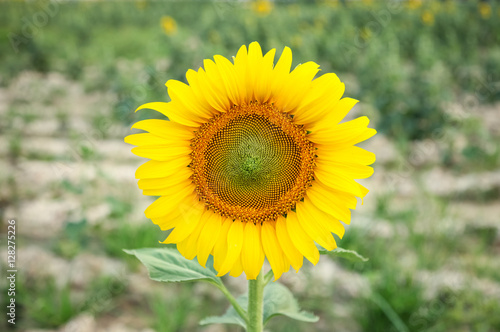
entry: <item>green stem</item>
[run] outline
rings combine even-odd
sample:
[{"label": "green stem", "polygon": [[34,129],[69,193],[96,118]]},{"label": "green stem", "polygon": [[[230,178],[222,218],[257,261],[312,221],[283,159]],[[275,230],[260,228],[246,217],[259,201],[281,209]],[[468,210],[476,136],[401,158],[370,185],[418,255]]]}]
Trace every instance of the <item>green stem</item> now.
[{"label": "green stem", "polygon": [[255,280],[249,280],[248,287],[248,315],[247,332],[263,332],[263,293],[265,285],[264,281],[264,277],[262,271],[261,271]]},{"label": "green stem", "polygon": [[271,281],[274,276],[273,271],[271,270],[269,270],[267,274],[264,277],[264,287]]},{"label": "green stem", "polygon": [[234,308],[241,318],[248,324],[248,318],[247,314],[244,309],[240,306],[236,300],[225,286],[223,284],[221,285],[217,285],[217,286],[222,292],[226,297]]}]

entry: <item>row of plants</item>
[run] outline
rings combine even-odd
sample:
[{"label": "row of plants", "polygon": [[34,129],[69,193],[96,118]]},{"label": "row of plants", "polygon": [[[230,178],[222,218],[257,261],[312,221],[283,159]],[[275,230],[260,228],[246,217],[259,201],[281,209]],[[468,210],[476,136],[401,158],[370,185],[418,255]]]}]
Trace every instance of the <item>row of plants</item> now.
[{"label": "row of plants", "polygon": [[[5,37],[0,44],[0,60],[3,64],[1,84],[5,85],[22,70],[60,71],[76,80],[86,80],[89,88],[114,91],[120,96],[114,115],[129,124],[137,119],[126,115],[144,100],[165,99],[163,83],[169,79],[184,80],[185,68],[197,68],[208,54],[233,55],[239,46],[258,40],[265,50],[276,47],[279,53],[285,45],[293,48],[296,64],[316,58],[325,71],[338,72],[341,78],[354,76],[358,86],[346,93],[374,106],[379,130],[393,137],[413,140],[430,137],[446,123],[445,103],[464,94],[474,95],[480,103],[490,103],[499,100],[500,60],[500,9],[494,4],[485,4],[473,1],[457,3],[433,1],[385,2],[340,2],[334,1],[310,2],[267,2],[267,4],[232,2],[159,2],[147,1],[125,2],[74,2],[41,1],[37,2],[2,2],[0,31]],[[121,59],[139,62],[141,73],[123,71],[119,65]],[[86,78],[86,70],[91,66],[101,74],[96,78]]]}]

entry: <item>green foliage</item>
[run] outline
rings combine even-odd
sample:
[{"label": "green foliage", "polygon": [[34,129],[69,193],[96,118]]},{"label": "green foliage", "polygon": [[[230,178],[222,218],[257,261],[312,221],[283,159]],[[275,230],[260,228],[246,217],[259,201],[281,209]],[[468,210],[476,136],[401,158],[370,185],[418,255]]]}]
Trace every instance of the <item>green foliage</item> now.
[{"label": "green foliage", "polygon": [[[195,260],[186,260],[177,250],[168,248],[143,248],[134,250],[123,250],[128,254],[136,256],[146,267],[152,280],[164,282],[184,282],[205,281],[214,285],[219,289],[228,297],[228,292],[220,278],[216,276],[216,272],[209,261],[205,269]],[[263,324],[267,323],[272,317],[280,315],[304,322],[315,322],[319,319],[311,313],[300,311],[298,304],[293,295],[286,287],[276,282],[268,284],[264,289],[263,302]],[[203,325],[216,323],[235,324],[246,328],[246,323],[244,318],[245,314],[238,313],[234,306],[229,308],[223,316],[213,316],[204,319],[199,323]],[[248,306],[248,292],[239,297],[236,301],[245,312]]]},{"label": "green foliage", "polygon": [[166,247],[160,241],[164,240],[164,236],[158,230],[158,228],[151,224],[139,225],[134,225],[129,222],[120,221],[120,224],[109,231],[98,228],[94,229],[93,233],[98,240],[99,238],[99,243],[107,254],[121,259],[125,259],[131,268],[137,268],[137,260],[123,252],[123,248],[142,248],[154,246],[161,247]]},{"label": "green foliage", "polygon": [[[163,115],[149,110],[133,113],[133,109],[147,101],[169,101],[164,84],[169,78],[185,81],[185,71],[203,65],[202,60],[215,54],[231,57],[241,45],[258,40],[265,51],[276,47],[278,56],[285,45],[290,46],[294,55],[293,66],[311,60],[320,63],[323,73],[333,71],[346,83],[346,95],[360,100],[363,113],[369,105],[374,125],[398,144],[411,149],[411,140],[429,137],[449,142],[449,149],[441,152],[441,162],[455,172],[497,171],[500,159],[497,130],[486,131],[482,122],[450,116],[447,102],[460,103],[466,113],[476,115],[476,107],[500,101],[500,25],[498,4],[491,1],[491,17],[481,17],[475,1],[450,2],[424,1],[422,7],[410,9],[403,0],[404,8],[391,14],[387,25],[380,23],[381,13],[388,9],[387,2],[341,1],[335,8],[332,1],[277,1],[269,16],[260,16],[251,11],[245,1],[224,2],[144,1],[144,7],[138,7],[138,2],[81,1],[59,2],[58,12],[31,37],[24,37],[23,30],[49,1],[0,1],[0,35],[1,87],[9,86],[24,71],[59,72],[79,83],[89,93],[109,93],[116,97],[111,107],[98,105],[83,116],[100,139],[115,139],[109,127]],[[322,319],[312,330],[401,331],[500,331],[498,302],[491,295],[500,277],[498,265],[498,228],[472,213],[466,216],[437,212],[429,213],[403,196],[377,196],[373,224],[350,227],[341,244],[371,258],[367,261],[334,258],[335,264],[365,280],[373,291],[370,295],[347,295],[342,283],[318,284],[307,263],[301,272],[309,284],[297,293],[305,307],[312,308]],[[57,329],[83,310],[95,314],[97,320],[137,312],[157,331],[196,330],[196,321],[203,316],[217,314],[212,294],[192,299],[196,287],[168,285],[163,295],[145,296],[143,302],[128,298],[123,281],[98,277],[83,289],[57,286],[49,280],[19,280],[19,329],[47,328]],[[102,181],[102,173],[89,184],[84,179],[55,181],[47,187],[47,198],[55,189],[57,198],[76,195],[83,205],[75,214],[75,222],[68,223],[46,246],[68,262],[84,252],[111,256],[127,262],[129,270],[137,273],[138,260],[123,252],[121,248],[165,247],[157,242],[166,237],[149,223],[138,225],[126,221],[132,212],[132,202],[114,198],[102,192],[91,200],[110,205],[109,221],[90,223],[79,214],[86,214],[86,195],[94,196],[94,184]],[[17,95],[1,118],[0,131],[5,141],[4,155],[14,167],[27,161],[47,162],[72,160],[71,156],[61,156],[25,150],[25,129],[47,117],[30,106],[32,93]],[[97,154],[93,146],[82,144],[83,138],[74,136],[72,105],[57,104],[62,89],[44,94],[41,104],[56,111],[59,125],[57,137],[69,137],[78,162],[87,163],[106,157]],[[439,272],[444,269],[451,269],[475,279],[487,289],[480,292],[466,286],[463,291],[441,290],[425,296],[417,274],[422,271]],[[487,189],[482,184],[443,198],[443,209],[464,203],[482,211],[478,203],[496,204],[500,196],[498,185]],[[0,213],[9,213],[28,188],[16,187],[18,171],[2,182],[7,190],[0,199]],[[290,320],[281,314],[268,327],[274,331],[311,331],[310,325]],[[164,35],[159,24],[162,15],[171,15],[178,23],[178,34],[171,36]],[[421,17],[426,10],[434,16],[434,24],[425,25]],[[38,246],[45,238],[22,238],[18,240]],[[419,174],[410,173],[407,179],[420,183]],[[446,217],[460,230],[447,230]],[[17,53],[11,45],[10,37],[21,44]],[[345,327],[353,319],[357,325]],[[382,223],[390,224],[379,232]],[[472,97],[472,105],[463,101]],[[443,136],[435,135],[444,128]]]},{"label": "green foliage", "polygon": [[434,332],[441,331],[445,329],[457,331],[463,330],[478,331],[496,331],[500,330],[500,318],[497,313],[500,312],[500,305],[497,300],[489,298],[485,298],[481,292],[471,289],[468,289],[457,292],[447,291],[439,295],[438,299],[439,307],[434,303],[428,303],[429,308],[433,304],[434,309],[433,313],[435,317],[435,322],[427,331]]},{"label": "green foliage", "polygon": [[79,306],[80,310],[96,315],[110,312],[118,306],[118,301],[114,301],[126,292],[126,287],[125,280],[123,277],[113,276],[104,276],[93,280],[86,286],[84,300]]},{"label": "green foliage", "polygon": [[368,258],[366,258],[361,255],[355,251],[341,248],[338,247],[331,251],[322,248],[318,248],[321,255],[322,254],[326,254],[331,256],[340,257],[348,260],[354,262],[364,262],[368,261]]},{"label": "green foliage", "polygon": [[147,268],[151,279],[156,281],[169,282],[173,282],[206,281],[220,287],[223,282],[216,275],[216,271],[209,266],[206,268],[202,267],[196,260],[186,260],[176,249],[162,248],[144,248],[133,250],[123,250],[128,254],[136,256]]},{"label": "green foliage", "polygon": [[122,218],[127,215],[132,211],[132,205],[131,203],[120,200],[115,197],[111,196],[107,196],[106,200],[109,205],[111,209],[110,215],[109,215],[111,218],[118,219]]},{"label": "green foliage", "polygon": [[77,306],[71,298],[71,287],[67,285],[61,288],[56,285],[53,279],[44,279],[42,280],[33,280],[28,283],[24,282],[18,284],[18,290],[20,307],[25,311],[21,313],[21,317],[25,317],[29,320],[34,320],[39,327],[56,327],[62,325],[73,317],[79,312]]},{"label": "green foliage", "polygon": [[[500,77],[499,20],[494,18],[498,9],[493,3],[490,18],[482,18],[475,2],[442,5],[436,2],[414,9],[406,9],[402,1],[394,8],[381,1],[362,7],[351,1],[335,7],[323,2],[312,4],[276,3],[270,15],[261,16],[249,10],[249,3],[239,2],[170,2],[148,2],[143,7],[134,2],[73,2],[59,3],[56,14],[41,28],[34,27],[34,35],[28,33],[33,15],[41,9],[28,3],[4,2],[0,14],[0,28],[18,39],[6,38],[0,45],[0,61],[5,64],[4,83],[22,70],[60,71],[75,79],[85,79],[88,90],[110,89],[118,95],[114,111],[115,118],[129,125],[143,115],[130,112],[146,100],[167,100],[164,84],[168,79],[184,80],[186,69],[199,67],[204,59],[213,54],[234,55],[240,46],[258,40],[264,49],[277,48],[278,54],[285,45],[291,46],[294,53],[294,65],[311,60],[317,61],[327,71],[346,73],[355,74],[359,89],[348,86],[347,95],[372,103],[379,112],[377,128],[390,136],[412,140],[430,137],[445,126],[444,106],[460,89],[476,95],[483,102],[499,101],[500,91],[495,84]],[[175,35],[166,36],[161,29],[160,20],[163,15],[173,16],[179,28]],[[86,67],[91,67],[101,74],[94,79],[86,79]],[[422,18],[425,11],[434,16],[434,23],[426,24]],[[86,156],[93,158],[91,151],[83,151]]]},{"label": "green foliage", "polygon": [[[319,318],[309,312],[301,311],[297,302],[292,293],[284,286],[276,282],[272,282],[265,287],[264,292],[264,300],[263,323],[266,324],[272,317],[280,315],[288,317],[298,321],[309,322],[317,322]],[[230,307],[224,315],[208,317],[199,322],[201,325],[216,324],[234,324],[246,327],[244,320],[236,313],[233,307]],[[248,293],[245,293],[237,299],[238,302],[244,310],[247,310],[248,298]]]},{"label": "green foliage", "polygon": [[191,317],[193,311],[198,310],[197,305],[198,301],[192,299],[192,289],[189,287],[181,287],[179,295],[172,297],[170,296],[166,297],[156,294],[149,299],[150,310],[154,313],[152,327],[156,331],[180,331],[187,328],[189,318]]},{"label": "green foliage", "polygon": [[401,275],[399,271],[394,271],[386,270],[382,274],[372,285],[372,292],[367,298],[361,299],[360,308],[357,317],[363,326],[364,330],[378,332],[392,330],[400,332],[405,332],[414,331],[411,327],[412,318],[422,304],[423,300],[421,287],[410,277]]},{"label": "green foliage", "polygon": [[64,228],[63,233],[59,241],[55,241],[52,248],[56,253],[64,257],[68,258],[72,258],[76,256],[84,248],[88,245],[90,239],[89,236],[89,231],[88,224],[86,219],[82,219],[75,222],[66,222]]}]

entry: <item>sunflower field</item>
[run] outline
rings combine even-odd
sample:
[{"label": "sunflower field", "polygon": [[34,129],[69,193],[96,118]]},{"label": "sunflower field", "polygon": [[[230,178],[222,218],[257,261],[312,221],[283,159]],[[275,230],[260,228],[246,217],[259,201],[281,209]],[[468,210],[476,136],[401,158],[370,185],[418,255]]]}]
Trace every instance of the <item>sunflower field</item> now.
[{"label": "sunflower field", "polygon": [[[169,79],[187,83],[186,71],[206,66],[203,61],[219,54],[232,61],[241,46],[257,41],[264,53],[276,48],[275,62],[289,46],[293,54],[292,68],[313,61],[320,65],[319,75],[334,72],[345,85],[344,96],[359,100],[345,120],[367,115],[378,134],[358,145],[376,155],[373,176],[358,182],[370,190],[353,214],[342,239],[335,238],[339,247],[354,250],[369,260],[350,260],[323,254],[315,266],[305,260],[300,272],[286,271],[276,283],[287,286],[299,301],[301,308],[319,317],[316,323],[296,322],[282,315],[272,319],[264,331],[440,332],[445,331],[500,332],[500,96],[500,5],[499,1],[377,0],[343,0],[149,1],[13,0],[0,2],[0,175],[1,257],[2,331],[173,331],[244,331],[237,325],[208,324],[206,317],[222,315],[229,304],[209,283],[158,283],[149,279],[147,269],[124,249],[176,247],[160,243],[170,234],[147,220],[143,213],[155,199],[141,194],[134,173],[144,161],[132,155],[123,137],[136,133],[130,126],[144,119],[165,119],[163,115],[148,109],[133,112],[146,102],[170,102],[165,84]],[[246,277],[222,277],[231,292],[238,295],[246,292]],[[9,225],[15,225],[15,238],[9,238]]]}]

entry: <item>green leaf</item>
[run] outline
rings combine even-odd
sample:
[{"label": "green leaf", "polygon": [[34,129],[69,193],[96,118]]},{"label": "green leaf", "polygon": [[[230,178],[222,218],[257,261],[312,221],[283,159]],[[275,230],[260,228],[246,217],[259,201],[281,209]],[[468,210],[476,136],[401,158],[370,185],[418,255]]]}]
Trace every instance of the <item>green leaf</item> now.
[{"label": "green leaf", "polygon": [[[246,329],[246,324],[244,320],[239,316],[232,306],[226,311],[225,315],[219,316],[213,316],[207,317],[203,319],[199,322],[200,325],[219,324],[235,324],[241,326]],[[244,303],[240,303],[239,298],[238,301],[239,302],[242,307]],[[246,305],[245,308],[246,310]]]},{"label": "green leaf", "polygon": [[[319,318],[312,313],[301,311],[297,302],[292,293],[284,286],[276,281],[267,285],[264,290],[264,302],[263,323],[265,324],[273,317],[277,315],[283,315],[296,320],[307,322],[316,322]],[[232,306],[230,307],[223,316],[214,316],[208,317],[199,322],[203,325],[218,323],[223,324],[235,324],[246,328],[246,325],[244,321],[237,313]],[[238,297],[237,301],[245,311],[247,310],[248,302],[248,292]]]},{"label": "green leaf", "polygon": [[219,286],[223,285],[221,279],[216,276],[216,273],[211,264],[207,263],[207,267],[203,268],[196,260],[186,260],[176,249],[166,248],[141,248],[143,249],[123,250],[128,254],[136,256],[146,267],[152,280],[163,282],[178,282],[201,281],[206,281]]},{"label": "green leaf", "polygon": [[[240,317],[236,311],[233,306],[230,306],[225,313],[221,316],[210,316],[203,319],[199,322],[200,325],[217,324],[234,324],[239,325],[246,329],[247,327],[245,321]],[[248,306],[248,293],[245,293],[236,299],[239,305],[246,311]]]},{"label": "green leaf", "polygon": [[298,303],[288,288],[281,284],[276,282],[268,284],[264,290],[264,324],[266,324],[271,317],[278,315],[283,315],[296,320],[307,322],[317,322],[320,318],[311,313],[300,310]]},{"label": "green leaf", "polygon": [[348,250],[339,247],[331,251],[329,251],[323,248],[318,248],[320,254],[326,254],[330,255],[347,259],[354,262],[364,262],[368,261],[368,258],[366,258],[355,251],[352,250]]}]

